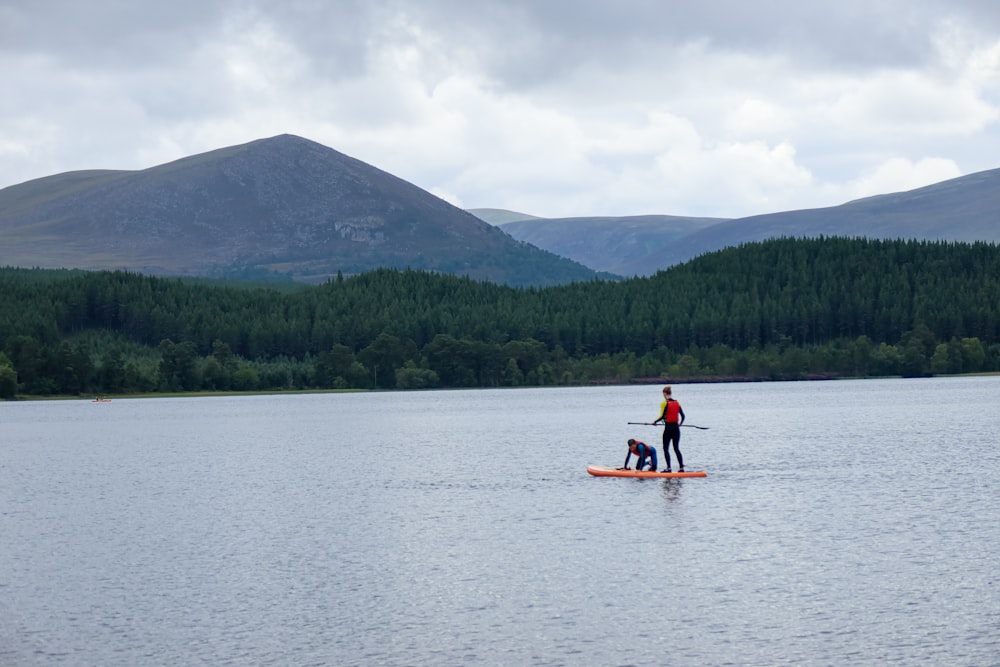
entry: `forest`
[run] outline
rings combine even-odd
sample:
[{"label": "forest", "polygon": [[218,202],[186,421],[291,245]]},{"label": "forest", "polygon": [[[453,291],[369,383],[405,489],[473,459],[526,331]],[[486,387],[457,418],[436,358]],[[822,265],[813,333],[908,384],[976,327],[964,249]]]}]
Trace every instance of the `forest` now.
[{"label": "forest", "polygon": [[580,282],[547,288],[512,287],[424,271],[383,269],[295,288],[159,278],[128,272],[93,272],[0,268],[0,398],[133,394],[163,392],[352,389],[407,389],[591,384],[595,383],[790,380],[845,377],[912,376],[1000,371],[1000,249],[995,244],[831,238],[785,239],[747,244],[708,254],[648,277]]}]

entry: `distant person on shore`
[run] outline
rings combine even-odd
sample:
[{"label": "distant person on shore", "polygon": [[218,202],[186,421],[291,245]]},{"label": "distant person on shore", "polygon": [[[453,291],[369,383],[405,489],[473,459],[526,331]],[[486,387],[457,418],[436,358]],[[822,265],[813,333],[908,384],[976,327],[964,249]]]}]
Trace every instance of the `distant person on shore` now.
[{"label": "distant person on shore", "polygon": [[630,459],[633,454],[637,457],[636,471],[641,471],[645,466],[648,458],[650,466],[649,472],[655,472],[657,468],[657,453],[655,448],[635,439],[631,439],[627,440],[628,452],[623,467],[619,470],[629,470],[628,466]]},{"label": "distant person on shore", "polygon": [[669,448],[672,443],[677,459],[679,472],[685,472],[682,455],[679,448],[680,432],[680,425],[684,423],[685,415],[679,402],[672,398],[672,390],[669,385],[662,390],[663,398],[660,408],[660,417],[652,423],[656,424],[663,421],[664,427],[662,442],[665,464],[664,472],[671,472],[671,460]]}]

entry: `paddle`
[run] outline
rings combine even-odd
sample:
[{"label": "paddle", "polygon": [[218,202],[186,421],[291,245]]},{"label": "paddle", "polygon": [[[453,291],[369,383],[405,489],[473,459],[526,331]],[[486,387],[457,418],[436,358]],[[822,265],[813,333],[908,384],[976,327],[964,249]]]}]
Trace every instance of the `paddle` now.
[{"label": "paddle", "polygon": [[[710,427],[706,427],[689,424],[681,424],[680,427],[689,427],[698,429],[703,430],[709,430]],[[633,425],[650,425],[659,426],[660,424],[651,423],[645,422],[628,422],[628,424]]]}]

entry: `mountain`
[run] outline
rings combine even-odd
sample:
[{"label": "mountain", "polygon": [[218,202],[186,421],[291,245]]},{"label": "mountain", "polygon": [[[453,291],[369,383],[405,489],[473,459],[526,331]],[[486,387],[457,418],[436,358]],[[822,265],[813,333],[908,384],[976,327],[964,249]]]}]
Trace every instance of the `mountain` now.
[{"label": "mountain", "polygon": [[485,220],[499,226],[514,237],[599,270],[609,271],[619,275],[648,275],[706,253],[748,242],[784,237],[817,238],[823,236],[863,237],[869,238],[1000,242],[1000,168],[973,174],[905,192],[868,197],[832,207],[775,213],[729,220],[663,216],[545,219],[497,209],[473,209]]},{"label": "mountain", "polygon": [[288,134],[189,157],[141,171],[77,171],[41,178],[0,190],[0,265],[49,268],[126,269],[149,274],[263,279],[276,277],[314,283],[342,273],[351,274],[382,267],[425,269],[515,285],[549,285],[616,275],[647,275],[712,251],[768,238],[832,236],[1000,242],[1000,169],[977,173],[910,191],[865,198],[833,207],[776,213],[730,220],[659,215],[620,217],[541,218],[502,209],[463,211],[399,178],[322,145]]},{"label": "mountain", "polygon": [[976,173],[904,192],[874,196],[852,201],[838,206],[759,215],[722,222],[692,233],[637,261],[637,266],[646,274],[686,261],[702,254],[748,242],[784,237],[818,238],[824,235],[876,239],[897,239],[1000,242],[1000,168]]},{"label": "mountain", "polygon": [[512,238],[499,229],[401,179],[320,144],[293,135],[280,135],[189,157],[140,171],[77,171],[37,179],[0,190],[0,265],[49,268],[122,269],[157,275],[240,277],[286,276],[302,282],[320,282],[340,273],[351,274],[382,267],[425,269],[516,285],[550,285],[594,278],[595,271]]},{"label": "mountain", "polygon": [[645,216],[560,218],[541,220],[522,220],[501,224],[501,228],[513,237],[598,270],[624,276],[641,275],[640,265],[651,255],[659,252],[663,247],[696,231],[718,223],[721,219],[684,217],[661,215],[643,215]]}]

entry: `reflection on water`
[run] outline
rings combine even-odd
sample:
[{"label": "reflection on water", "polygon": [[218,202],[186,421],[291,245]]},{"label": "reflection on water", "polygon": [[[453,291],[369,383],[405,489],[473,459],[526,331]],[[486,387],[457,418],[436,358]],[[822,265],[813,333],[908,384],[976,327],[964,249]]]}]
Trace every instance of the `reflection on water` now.
[{"label": "reflection on water", "polygon": [[658,386],[317,395],[0,404],[0,664],[567,664],[664,665],[666,655],[680,664],[993,664],[1000,653],[1000,594],[996,585],[995,555],[1000,549],[1000,455],[995,401],[1000,378],[943,379],[737,385],[674,385],[689,419],[712,430],[684,432],[685,467],[709,472],[704,479],[650,480],[595,478],[585,473],[587,463],[618,465],[630,427],[659,402]]},{"label": "reflection on water", "polygon": [[665,500],[669,502],[675,502],[679,500],[685,482],[680,479],[664,479],[661,486],[662,490],[662,495]]}]

